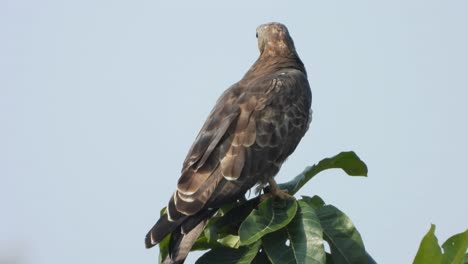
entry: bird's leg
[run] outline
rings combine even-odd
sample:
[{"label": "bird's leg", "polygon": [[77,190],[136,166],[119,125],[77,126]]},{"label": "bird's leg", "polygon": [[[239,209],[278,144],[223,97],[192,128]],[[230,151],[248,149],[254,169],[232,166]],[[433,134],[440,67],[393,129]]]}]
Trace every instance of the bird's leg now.
[{"label": "bird's leg", "polygon": [[294,196],[290,195],[287,190],[281,190],[277,183],[276,182],[273,177],[269,177],[268,182],[269,182],[270,190],[271,194],[274,196],[284,200],[293,200],[295,199]]}]

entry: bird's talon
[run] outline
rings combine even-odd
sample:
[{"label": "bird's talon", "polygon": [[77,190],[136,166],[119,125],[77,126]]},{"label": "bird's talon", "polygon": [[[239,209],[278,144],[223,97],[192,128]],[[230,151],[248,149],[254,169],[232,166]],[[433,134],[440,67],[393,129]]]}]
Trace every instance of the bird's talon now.
[{"label": "bird's talon", "polygon": [[276,189],[272,194],[273,196],[279,198],[283,200],[295,200],[294,196],[290,195],[287,190]]}]

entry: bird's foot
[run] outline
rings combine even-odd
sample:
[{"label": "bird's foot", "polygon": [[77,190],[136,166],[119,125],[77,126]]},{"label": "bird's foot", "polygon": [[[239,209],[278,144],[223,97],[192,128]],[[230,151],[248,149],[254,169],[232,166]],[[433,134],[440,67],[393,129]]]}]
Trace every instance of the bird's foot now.
[{"label": "bird's foot", "polygon": [[281,190],[279,186],[277,185],[276,181],[272,178],[270,178],[269,181],[270,188],[270,192],[272,195],[273,196],[283,200],[295,200],[294,196],[289,194],[288,191],[289,190]]},{"label": "bird's foot", "polygon": [[279,189],[273,189],[272,188],[271,193],[273,196],[283,200],[295,200],[294,196],[290,195],[288,192],[288,190],[282,190],[278,188]]},{"label": "bird's foot", "polygon": [[282,200],[295,200],[295,197],[289,194],[287,190],[285,190],[277,189],[279,190],[274,192],[276,193],[271,192],[271,191],[260,196],[260,202],[262,202],[272,197],[274,198],[278,198]]}]

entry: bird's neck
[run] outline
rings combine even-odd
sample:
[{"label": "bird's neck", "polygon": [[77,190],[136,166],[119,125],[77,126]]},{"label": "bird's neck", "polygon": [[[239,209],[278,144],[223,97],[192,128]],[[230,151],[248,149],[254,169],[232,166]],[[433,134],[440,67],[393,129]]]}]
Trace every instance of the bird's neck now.
[{"label": "bird's neck", "polygon": [[264,76],[265,74],[272,73],[286,69],[296,69],[302,72],[307,75],[304,65],[300,59],[296,54],[290,54],[292,55],[287,57],[275,56],[260,56],[245,75],[243,79],[250,79],[254,78],[258,76]]}]

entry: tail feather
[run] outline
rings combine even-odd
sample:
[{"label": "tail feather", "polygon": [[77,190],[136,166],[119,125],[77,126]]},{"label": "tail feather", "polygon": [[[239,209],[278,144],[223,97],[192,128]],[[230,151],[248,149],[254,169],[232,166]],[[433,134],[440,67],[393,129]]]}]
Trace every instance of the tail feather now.
[{"label": "tail feather", "polygon": [[183,264],[186,258],[192,247],[197,240],[200,235],[203,231],[205,225],[208,220],[209,219],[205,219],[200,222],[186,234],[181,233],[181,228],[177,228],[179,232],[174,232],[169,245],[170,250],[169,254],[164,261],[163,264]]},{"label": "tail feather", "polygon": [[175,221],[169,221],[167,214],[163,215],[148,233],[146,236],[145,241],[146,248],[151,248],[157,244],[169,234],[172,233],[171,239],[169,245],[169,253],[163,263],[166,264],[182,264],[196,241],[202,232],[208,220],[217,210],[216,209],[204,210],[192,216],[185,216]]},{"label": "tail feather", "polygon": [[177,229],[186,218],[186,217],[181,218],[176,221],[173,222],[168,220],[167,214],[164,215],[160,217],[160,218],[147,234],[145,238],[145,244],[146,248],[150,248],[156,245],[170,233]]}]

